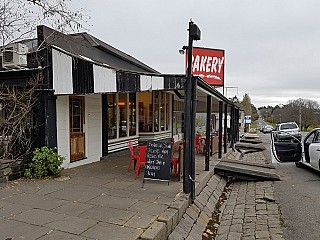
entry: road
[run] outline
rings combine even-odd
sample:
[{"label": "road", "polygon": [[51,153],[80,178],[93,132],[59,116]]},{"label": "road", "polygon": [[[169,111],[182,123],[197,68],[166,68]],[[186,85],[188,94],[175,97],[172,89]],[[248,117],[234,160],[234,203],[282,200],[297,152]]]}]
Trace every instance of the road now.
[{"label": "road", "polygon": [[[285,239],[292,240],[298,239],[309,240],[320,239],[320,175],[319,173],[307,168],[297,168],[294,163],[280,163],[275,165],[282,181],[275,181],[275,193],[276,201],[279,203],[282,216],[283,228]],[[270,150],[270,134],[260,134],[261,138],[264,142],[267,148],[266,155],[271,157]]]}]

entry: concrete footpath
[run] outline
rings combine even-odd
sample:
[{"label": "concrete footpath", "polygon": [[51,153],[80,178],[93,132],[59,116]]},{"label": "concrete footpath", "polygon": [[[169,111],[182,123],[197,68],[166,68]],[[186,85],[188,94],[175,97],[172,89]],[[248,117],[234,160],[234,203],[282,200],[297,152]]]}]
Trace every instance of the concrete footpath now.
[{"label": "concrete footpath", "polygon": [[[123,152],[96,163],[63,171],[63,175],[55,179],[35,180],[27,180],[23,179],[0,185],[0,239],[15,239],[42,240],[65,239],[81,240],[88,239],[146,239],[171,239],[282,239],[282,234],[279,217],[278,206],[273,199],[273,182],[262,182],[230,181],[214,174],[213,169],[218,160],[213,156],[210,161],[210,171],[204,171],[204,155],[196,154],[196,198],[193,204],[189,205],[189,199],[182,191],[182,182],[178,181],[177,177],[173,177],[169,184],[157,181],[147,181],[142,189],[142,176],[135,180],[133,171],[127,171],[129,160],[129,153]],[[265,160],[261,152],[244,156],[241,160],[250,161]],[[231,150],[227,156],[233,159],[240,156]]]},{"label": "concrete footpath", "polygon": [[[124,151],[120,153],[111,155],[102,161],[71,169],[64,170],[61,176],[53,179],[35,180],[20,179],[0,185],[0,239],[18,239],[37,240],[70,239],[78,240],[91,239],[166,239],[171,232],[180,221],[186,210],[191,216],[189,205],[189,198],[182,191],[182,182],[178,181],[177,177],[173,176],[169,183],[157,181],[147,181],[142,189],[143,172],[136,180],[134,170],[127,171],[129,160],[129,152]],[[213,189],[217,188],[222,189],[226,182],[220,177],[215,176],[209,181],[213,175],[213,166],[210,171],[204,171],[204,155],[196,154],[196,190],[198,195],[204,189],[208,181]],[[217,162],[213,156],[210,161],[211,165]],[[201,238],[201,231],[198,236]]]}]

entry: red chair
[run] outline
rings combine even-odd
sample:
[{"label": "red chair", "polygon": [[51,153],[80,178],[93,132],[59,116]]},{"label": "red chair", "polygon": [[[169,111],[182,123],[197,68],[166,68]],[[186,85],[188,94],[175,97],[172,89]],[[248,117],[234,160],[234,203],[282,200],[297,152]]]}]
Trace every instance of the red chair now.
[{"label": "red chair", "polygon": [[202,136],[197,134],[195,138],[195,147],[196,153],[200,154],[198,153],[200,153],[201,141],[200,141]]},{"label": "red chair", "polygon": [[[178,171],[178,164],[180,164],[179,158],[175,157],[172,156],[171,161],[172,166],[175,177],[176,176]],[[175,152],[178,151],[179,151],[180,145],[183,145],[183,143],[180,143],[177,145],[176,146],[174,142],[172,142],[172,154],[173,156]]]},{"label": "red chair", "polygon": [[171,161],[173,167],[173,171],[175,176],[177,175],[178,166],[179,162],[179,158],[173,157],[172,156]]},{"label": "red chair", "polygon": [[139,176],[141,168],[141,167],[146,165],[146,146],[138,146],[137,149],[138,147],[139,154],[139,158],[137,162],[136,173],[135,179]]},{"label": "red chair", "polygon": [[130,139],[128,142],[128,144],[130,152],[130,162],[128,167],[128,171],[130,171],[130,166],[131,168],[132,161],[134,161],[134,170],[136,167],[136,163],[140,160],[140,156],[139,152],[137,148],[134,148],[133,143]]}]

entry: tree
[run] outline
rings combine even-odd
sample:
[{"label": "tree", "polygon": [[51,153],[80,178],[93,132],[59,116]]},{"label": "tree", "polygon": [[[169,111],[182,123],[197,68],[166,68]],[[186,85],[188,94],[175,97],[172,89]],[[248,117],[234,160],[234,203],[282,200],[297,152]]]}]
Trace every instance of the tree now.
[{"label": "tree", "polygon": [[82,13],[82,9],[73,11],[69,7],[71,0],[2,0],[0,7],[0,40],[2,46],[23,39],[31,37],[35,32],[37,25],[45,24],[59,31],[72,31],[82,29],[82,23],[86,18]]},{"label": "tree", "polygon": [[245,111],[245,115],[250,115],[251,117],[252,113],[252,108],[251,99],[247,93],[244,96],[242,101],[241,102],[241,106],[244,110]]},{"label": "tree", "polygon": [[[0,84],[0,164],[1,170],[4,166],[8,169],[15,169],[23,165],[30,160],[39,125],[37,116],[39,103],[38,99],[41,88],[45,88],[43,76],[40,67],[37,75],[30,78],[27,82],[21,81],[18,86]],[[80,10],[72,11],[69,7],[70,0],[3,0],[0,4],[0,47],[12,43],[21,41],[33,36],[36,31],[38,25],[45,24],[61,32],[79,30],[82,26],[81,22],[85,20]],[[38,43],[38,49],[32,49],[35,54],[30,54],[33,62],[39,63],[43,60],[46,44]]]}]

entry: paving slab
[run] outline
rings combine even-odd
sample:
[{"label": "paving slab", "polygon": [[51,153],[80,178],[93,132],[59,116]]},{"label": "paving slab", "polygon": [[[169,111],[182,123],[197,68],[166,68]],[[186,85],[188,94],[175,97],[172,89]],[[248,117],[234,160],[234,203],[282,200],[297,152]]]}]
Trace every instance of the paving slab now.
[{"label": "paving slab", "polygon": [[75,185],[70,188],[61,190],[47,195],[49,197],[67,200],[82,202],[84,203],[98,196],[99,196],[106,191],[106,189],[97,187],[89,186],[91,187],[80,185]]},{"label": "paving slab", "polygon": [[50,228],[51,228],[74,234],[80,234],[98,223],[98,221],[71,216],[66,216],[65,218],[53,221],[43,225]]},{"label": "paving slab", "polygon": [[4,219],[0,219],[0,226],[1,238],[5,240],[6,239],[20,239],[35,240],[51,231],[52,229],[40,226],[37,226],[17,221],[13,220]]},{"label": "paving slab", "polygon": [[94,207],[94,205],[83,203],[71,201],[69,201],[64,204],[54,209],[52,209],[52,212],[60,213],[72,216],[78,216],[82,213]]},{"label": "paving slab", "polygon": [[117,240],[137,240],[142,233],[143,231],[144,230],[127,227],[119,226],[111,224],[105,223],[99,223],[81,234],[81,236],[102,240],[112,240],[110,239]]},{"label": "paving slab", "polygon": [[129,211],[118,209],[107,207],[100,207],[96,206],[79,215],[79,217],[84,218],[100,221],[107,223],[122,225],[126,222],[136,214],[136,212]]},{"label": "paving slab", "polygon": [[50,210],[58,207],[64,204],[65,202],[63,200],[51,197],[45,196],[36,195],[36,194],[25,193],[23,194],[15,195],[4,200],[6,202],[19,204],[35,208],[46,210]]},{"label": "paving slab", "polygon": [[78,235],[62,232],[58,230],[53,230],[36,240],[94,240],[93,238],[83,237]]},{"label": "paving slab", "polygon": [[104,193],[99,196],[88,201],[87,203],[95,205],[112,207],[113,208],[121,209],[126,210],[128,209],[139,201],[139,200],[126,197],[124,197],[110,196]]},{"label": "paving slab", "polygon": [[61,220],[65,218],[65,216],[64,214],[56,213],[49,211],[38,209],[33,209],[28,211],[15,215],[16,216],[9,218],[11,219],[23,222],[40,226],[42,226],[48,223],[53,222],[59,220]]},{"label": "paving slab", "polygon": [[168,206],[166,205],[159,204],[148,202],[142,201],[138,201],[138,202],[131,206],[128,210],[132,211],[137,212],[154,215],[159,215],[167,209],[168,209]]}]

